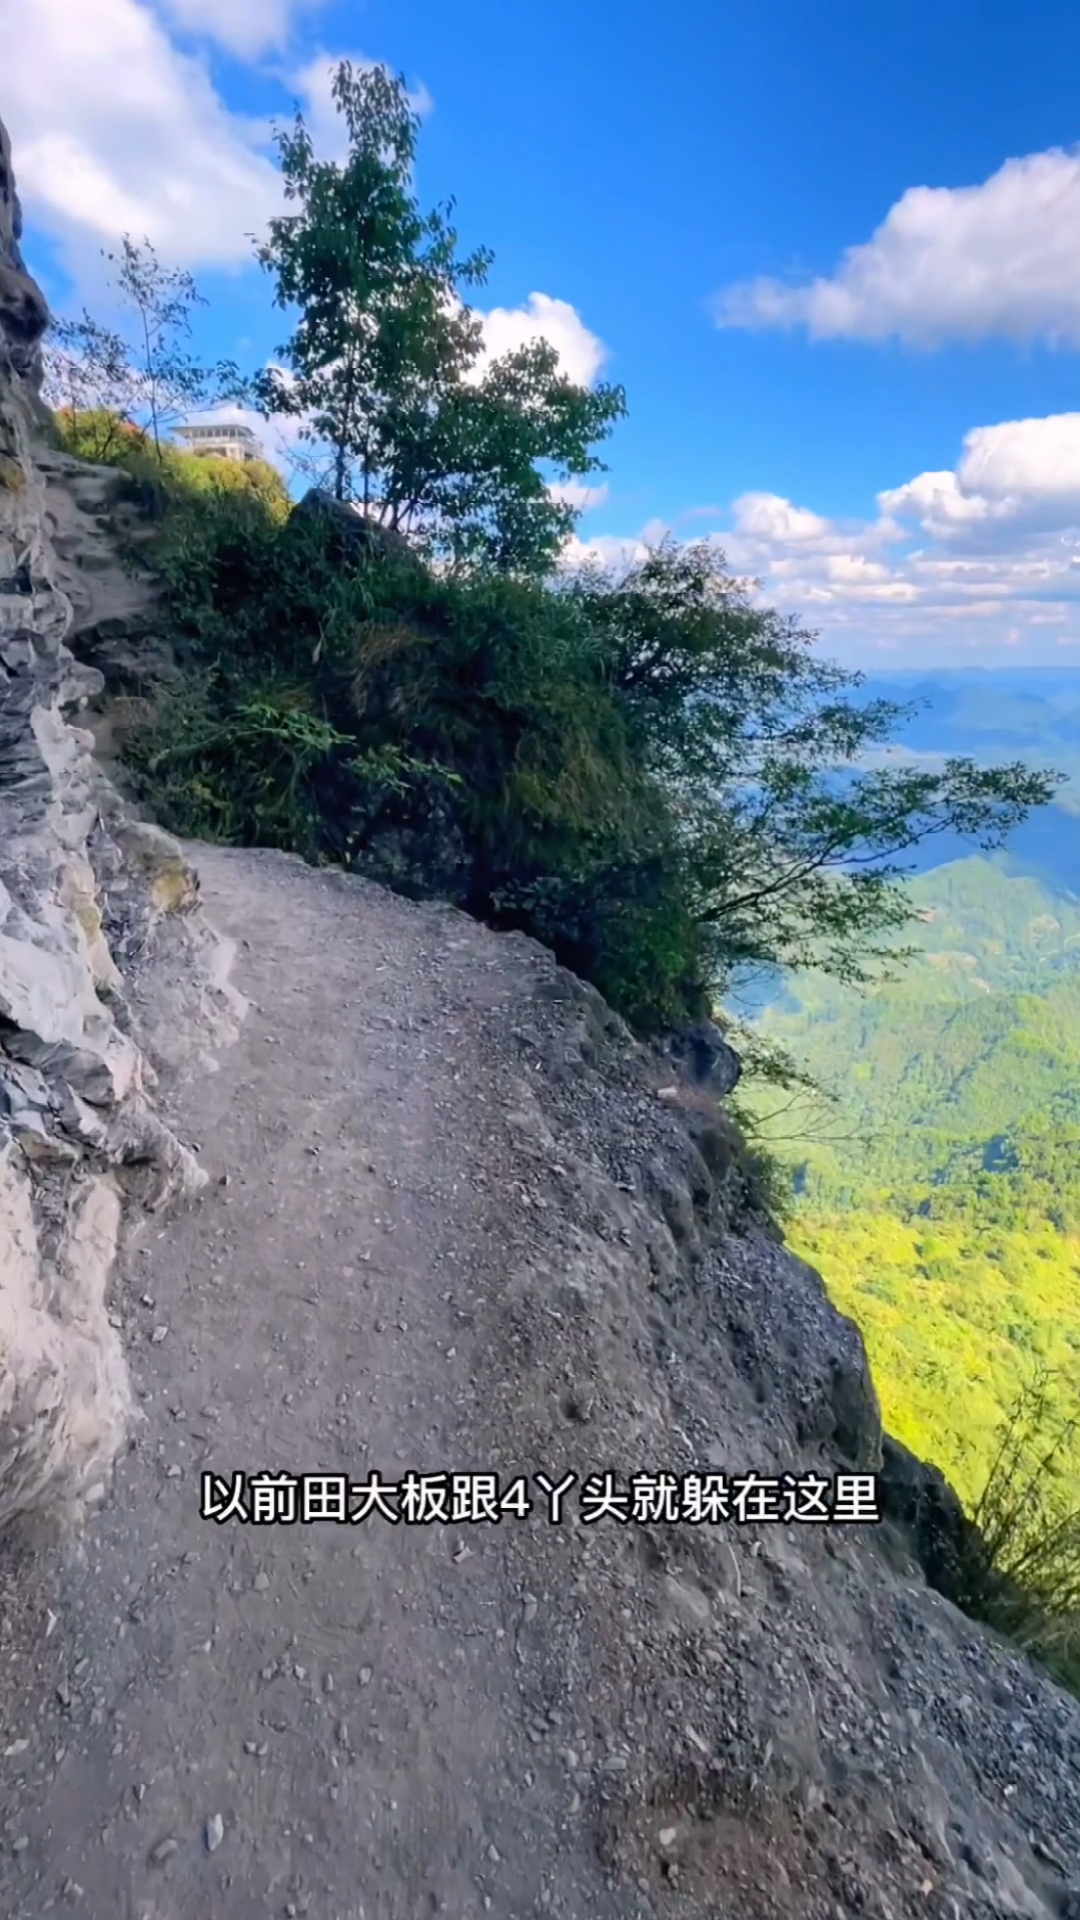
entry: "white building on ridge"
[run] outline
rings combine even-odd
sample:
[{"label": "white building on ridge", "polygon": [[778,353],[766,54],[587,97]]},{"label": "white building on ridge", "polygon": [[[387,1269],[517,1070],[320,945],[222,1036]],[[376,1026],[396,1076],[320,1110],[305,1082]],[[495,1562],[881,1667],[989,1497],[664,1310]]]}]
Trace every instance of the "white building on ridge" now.
[{"label": "white building on ridge", "polygon": [[176,437],[189,452],[202,456],[212,456],[244,461],[264,458],[261,443],[249,426],[229,422],[223,422],[212,425],[192,425],[175,428]]}]

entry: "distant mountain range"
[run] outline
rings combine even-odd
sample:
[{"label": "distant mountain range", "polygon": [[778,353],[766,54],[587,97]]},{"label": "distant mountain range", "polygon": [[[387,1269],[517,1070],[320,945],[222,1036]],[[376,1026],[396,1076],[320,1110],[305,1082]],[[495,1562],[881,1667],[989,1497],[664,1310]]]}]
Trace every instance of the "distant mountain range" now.
[{"label": "distant mountain range", "polygon": [[[891,757],[934,759],[964,755],[982,764],[1017,761],[1062,772],[1069,777],[1055,804],[1034,814],[1011,838],[1002,862],[1006,873],[1036,877],[1053,890],[1080,893],[1080,668],[1015,667],[992,669],[911,669],[869,673],[857,695],[858,702],[880,698],[919,708],[900,731]],[[970,856],[977,849],[957,835],[930,840],[912,856],[912,870],[920,872]]]},{"label": "distant mountain range", "polygon": [[983,755],[1047,755],[1057,748],[1080,758],[1080,668],[1015,668],[992,669],[900,670],[868,674],[859,696],[928,704],[903,730],[903,744],[919,752]]}]

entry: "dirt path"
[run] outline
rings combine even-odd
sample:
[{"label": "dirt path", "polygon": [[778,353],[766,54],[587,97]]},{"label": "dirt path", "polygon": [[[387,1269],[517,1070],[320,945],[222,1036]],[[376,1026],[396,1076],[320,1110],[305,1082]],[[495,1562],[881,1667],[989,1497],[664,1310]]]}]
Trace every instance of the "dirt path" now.
[{"label": "dirt path", "polygon": [[812,1275],[747,1214],[723,1132],[698,1133],[657,1097],[656,1062],[633,1048],[599,1001],[532,944],[277,855],[196,850],[209,914],[240,946],[235,979],[252,1010],[218,1071],[173,1090],[169,1117],[214,1178],[190,1212],[145,1226],[122,1260],[113,1297],[146,1415],[79,1561],[26,1538],[0,1548],[0,1920],[263,1920],[303,1913],[315,1920],[660,1920],[1069,1920],[1080,1911],[1080,1708],[935,1597],[879,1528],[674,1524],[650,1494],[633,1522],[548,1524],[537,1490],[531,1515],[478,1524],[221,1524],[200,1515],[201,1473],[340,1474],[354,1484],[408,1473],[587,1474],[772,1473],[851,1464],[878,1431],[860,1345]]},{"label": "dirt path", "polygon": [[22,1613],[9,1619],[3,1726],[8,1734],[0,1911],[34,1920],[59,1904],[93,1920],[229,1920],[294,1912],[334,1920],[636,1912],[610,1901],[564,1770],[538,1760],[520,1700],[514,1642],[524,1609],[503,1549],[506,1527],[216,1523],[200,1517],[201,1471],[378,1475],[489,1468],[476,1298],[500,1269],[498,1222],[485,1223],[475,1183],[478,1044],[468,1025],[496,1012],[504,986],[495,943],[444,916],[273,857],[199,851],[204,900],[214,920],[242,944],[235,980],[253,1008],[219,1073],[180,1093],[173,1115],[215,1179],[208,1198],[131,1249],[116,1291],[146,1416],[105,1513],[91,1525],[86,1564],[62,1571],[55,1555],[29,1555],[12,1585]]}]

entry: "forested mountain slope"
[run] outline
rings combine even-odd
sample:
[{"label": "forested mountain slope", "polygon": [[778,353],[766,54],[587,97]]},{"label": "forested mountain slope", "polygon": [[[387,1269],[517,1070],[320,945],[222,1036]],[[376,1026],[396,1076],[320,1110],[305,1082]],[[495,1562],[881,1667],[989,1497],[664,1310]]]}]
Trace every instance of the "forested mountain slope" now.
[{"label": "forested mountain slope", "polygon": [[[1048,1368],[1052,1405],[1063,1420],[1073,1411],[1080,1360],[1080,901],[1010,872],[1005,858],[970,858],[922,875],[910,884],[920,916],[910,938],[920,953],[892,979],[861,994],[817,979],[802,980],[761,1014],[759,1029],[805,1065],[831,1100],[758,1090],[753,1105],[792,1175],[796,1199],[792,1241],[821,1267],[834,1298],[865,1330],[889,1423],[904,1441],[937,1461],[969,1500],[975,1498],[992,1457],[1001,1420],[1024,1386]],[[1067,1455],[1080,1478],[1080,1450]]]}]

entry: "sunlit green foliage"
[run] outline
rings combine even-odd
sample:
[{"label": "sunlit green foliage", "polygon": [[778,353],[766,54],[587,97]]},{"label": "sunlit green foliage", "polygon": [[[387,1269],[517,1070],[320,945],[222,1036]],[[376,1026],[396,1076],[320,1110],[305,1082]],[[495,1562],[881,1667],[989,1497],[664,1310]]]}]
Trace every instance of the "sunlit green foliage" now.
[{"label": "sunlit green foliage", "polygon": [[[909,936],[921,952],[894,979],[858,993],[821,977],[787,989],[760,1019],[761,1037],[792,1052],[832,1099],[757,1087],[743,1097],[792,1174],[796,1195],[788,1231],[795,1248],[821,1269],[833,1299],[864,1328],[887,1423],[905,1445],[940,1466],[970,1505],[978,1498],[1005,1414],[1039,1368],[1049,1369],[1048,1405],[1064,1421],[1076,1413],[1080,1367],[1080,901],[1008,873],[994,860],[974,858],[934,870],[911,883],[911,899],[921,916]],[[1070,1439],[1062,1467],[1080,1488],[1080,1444]]]},{"label": "sunlit green foliage", "polygon": [[[1039,1222],[1080,1231],[1080,900],[1050,893],[1034,880],[1010,877],[994,861],[974,858],[935,870],[911,883],[908,895],[919,917],[905,937],[920,952],[894,977],[856,994],[823,977],[802,979],[769,1007],[759,1023],[760,1035],[802,1061],[833,1104],[804,1097],[765,1126],[791,1162],[799,1195],[817,1212],[856,1202],[890,1208],[902,1217],[961,1218],[1016,1229]],[[778,1103],[762,1092],[755,1101],[761,1115]]]},{"label": "sunlit green foliage", "polygon": [[791,1054],[806,1072],[802,1084],[753,1084],[741,1095],[754,1127],[787,1167],[793,1190],[786,1221],[789,1242],[822,1273],[831,1297],[863,1330],[886,1425],[909,1450],[941,1468],[981,1527],[964,1591],[950,1596],[1027,1645],[1071,1686],[1080,1682],[1080,900],[1009,872],[1007,860],[971,858],[930,871],[911,883],[908,896],[920,917],[908,934],[917,954],[892,978],[859,993],[826,978],[803,977],[781,990],[754,1028],[755,1043]]},{"label": "sunlit green foliage", "polygon": [[[789,1224],[788,1237],[797,1252],[822,1272],[834,1302],[863,1328],[887,1425],[911,1451],[939,1466],[969,1506],[978,1498],[989,1467],[1003,1416],[1041,1364],[1053,1371],[1050,1404],[1064,1418],[1075,1412],[1080,1365],[1080,1235],[1062,1235],[1052,1228],[988,1230],[977,1222],[924,1223],[862,1208],[833,1214],[800,1209]],[[1073,1441],[1065,1464],[1080,1489],[1080,1442]]]},{"label": "sunlit green foliage", "polygon": [[136,492],[152,517],[171,508],[170,538],[176,533],[182,508],[199,508],[204,525],[206,511],[226,500],[249,504],[272,525],[281,525],[291,508],[288,493],[280,474],[268,463],[260,459],[240,461],[193,454],[166,440],[156,449],[145,429],[104,408],[73,412],[62,410],[53,415],[57,440],[64,450],[92,463],[115,466],[136,482]]}]

